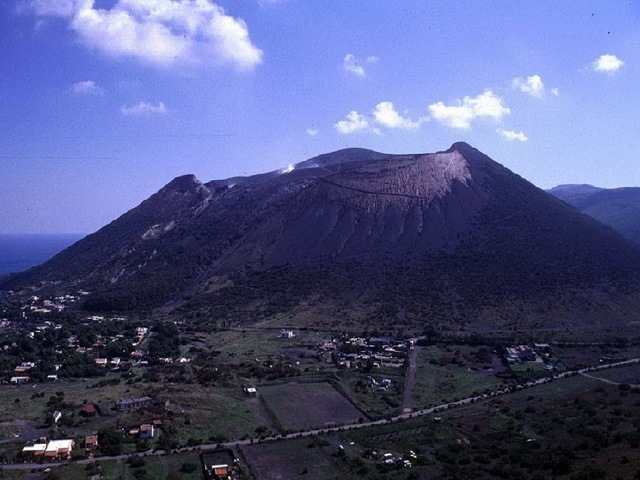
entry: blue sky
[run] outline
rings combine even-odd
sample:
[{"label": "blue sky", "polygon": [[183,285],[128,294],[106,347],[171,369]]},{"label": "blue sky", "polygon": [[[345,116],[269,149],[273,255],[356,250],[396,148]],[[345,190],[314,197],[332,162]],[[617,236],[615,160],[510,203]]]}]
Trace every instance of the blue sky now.
[{"label": "blue sky", "polygon": [[531,2],[265,0],[6,0],[0,2],[0,210],[0,233],[91,233],[136,205],[180,174],[193,173],[203,181],[273,170],[344,147],[362,147],[390,153],[418,153],[444,150],[456,141],[467,141],[542,189],[562,183],[589,183],[604,187],[640,186],[640,2],[541,1]]}]

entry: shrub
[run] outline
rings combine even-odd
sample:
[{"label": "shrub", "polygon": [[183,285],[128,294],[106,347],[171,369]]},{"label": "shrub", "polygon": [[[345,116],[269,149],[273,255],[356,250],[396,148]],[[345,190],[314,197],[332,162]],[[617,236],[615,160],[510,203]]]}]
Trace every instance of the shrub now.
[{"label": "shrub", "polygon": [[193,463],[187,462],[183,463],[180,471],[184,473],[194,473],[197,469],[197,465]]}]

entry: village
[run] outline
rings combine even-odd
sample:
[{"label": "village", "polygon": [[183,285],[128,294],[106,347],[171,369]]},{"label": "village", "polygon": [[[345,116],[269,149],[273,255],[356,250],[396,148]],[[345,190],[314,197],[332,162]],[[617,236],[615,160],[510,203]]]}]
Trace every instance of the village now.
[{"label": "village", "polygon": [[[206,478],[251,478],[250,470],[261,463],[258,446],[268,440],[321,428],[338,429],[343,425],[366,424],[471,395],[487,395],[519,382],[538,381],[568,368],[551,345],[539,342],[506,344],[500,347],[479,346],[394,337],[376,332],[371,335],[288,327],[238,328],[211,332],[194,330],[184,323],[114,316],[80,314],[73,304],[83,297],[77,294],[51,298],[35,297],[0,313],[0,367],[4,384],[0,396],[7,408],[0,424],[9,435],[0,449],[0,458],[30,466],[64,464],[123,455],[127,458],[161,452],[196,451],[198,468]],[[405,448],[372,448],[338,440],[322,448],[334,458],[353,458],[386,472],[423,465],[423,452]],[[621,354],[602,351],[594,362],[625,359]],[[225,448],[227,440],[239,441],[245,447]],[[134,459],[128,468],[142,470],[140,461]],[[455,439],[466,449],[468,436]],[[439,412],[432,420],[436,425],[443,420]],[[186,469],[196,468],[192,456]],[[25,406],[31,415],[21,414]]]}]

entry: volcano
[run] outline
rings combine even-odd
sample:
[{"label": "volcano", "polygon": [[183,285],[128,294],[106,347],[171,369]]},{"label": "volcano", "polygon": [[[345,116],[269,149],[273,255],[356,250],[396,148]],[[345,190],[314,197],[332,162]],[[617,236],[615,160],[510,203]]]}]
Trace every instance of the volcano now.
[{"label": "volcano", "polygon": [[245,323],[273,319],[290,322],[388,330],[436,328],[440,331],[491,332],[518,330],[561,332],[565,337],[581,331],[627,332],[634,329],[640,313],[640,249],[617,232],[551,196],[465,143],[455,143],[448,150],[430,154],[390,155],[363,149],[347,149],[319,156],[280,171],[203,183],[192,175],[178,177],[140,205],[42,265],[4,279],[0,284],[2,290],[49,291],[88,290],[84,309],[99,311],[156,311],[198,321]]}]

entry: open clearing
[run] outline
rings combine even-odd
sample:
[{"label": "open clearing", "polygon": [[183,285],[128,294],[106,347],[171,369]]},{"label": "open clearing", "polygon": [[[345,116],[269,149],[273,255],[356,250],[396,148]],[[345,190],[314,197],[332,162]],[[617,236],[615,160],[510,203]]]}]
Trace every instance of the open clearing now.
[{"label": "open clearing", "polygon": [[330,424],[352,423],[365,416],[330,384],[326,382],[320,383],[307,383],[266,386],[261,388],[259,392],[268,407],[278,420],[284,430],[297,430],[318,427],[323,427]]}]

